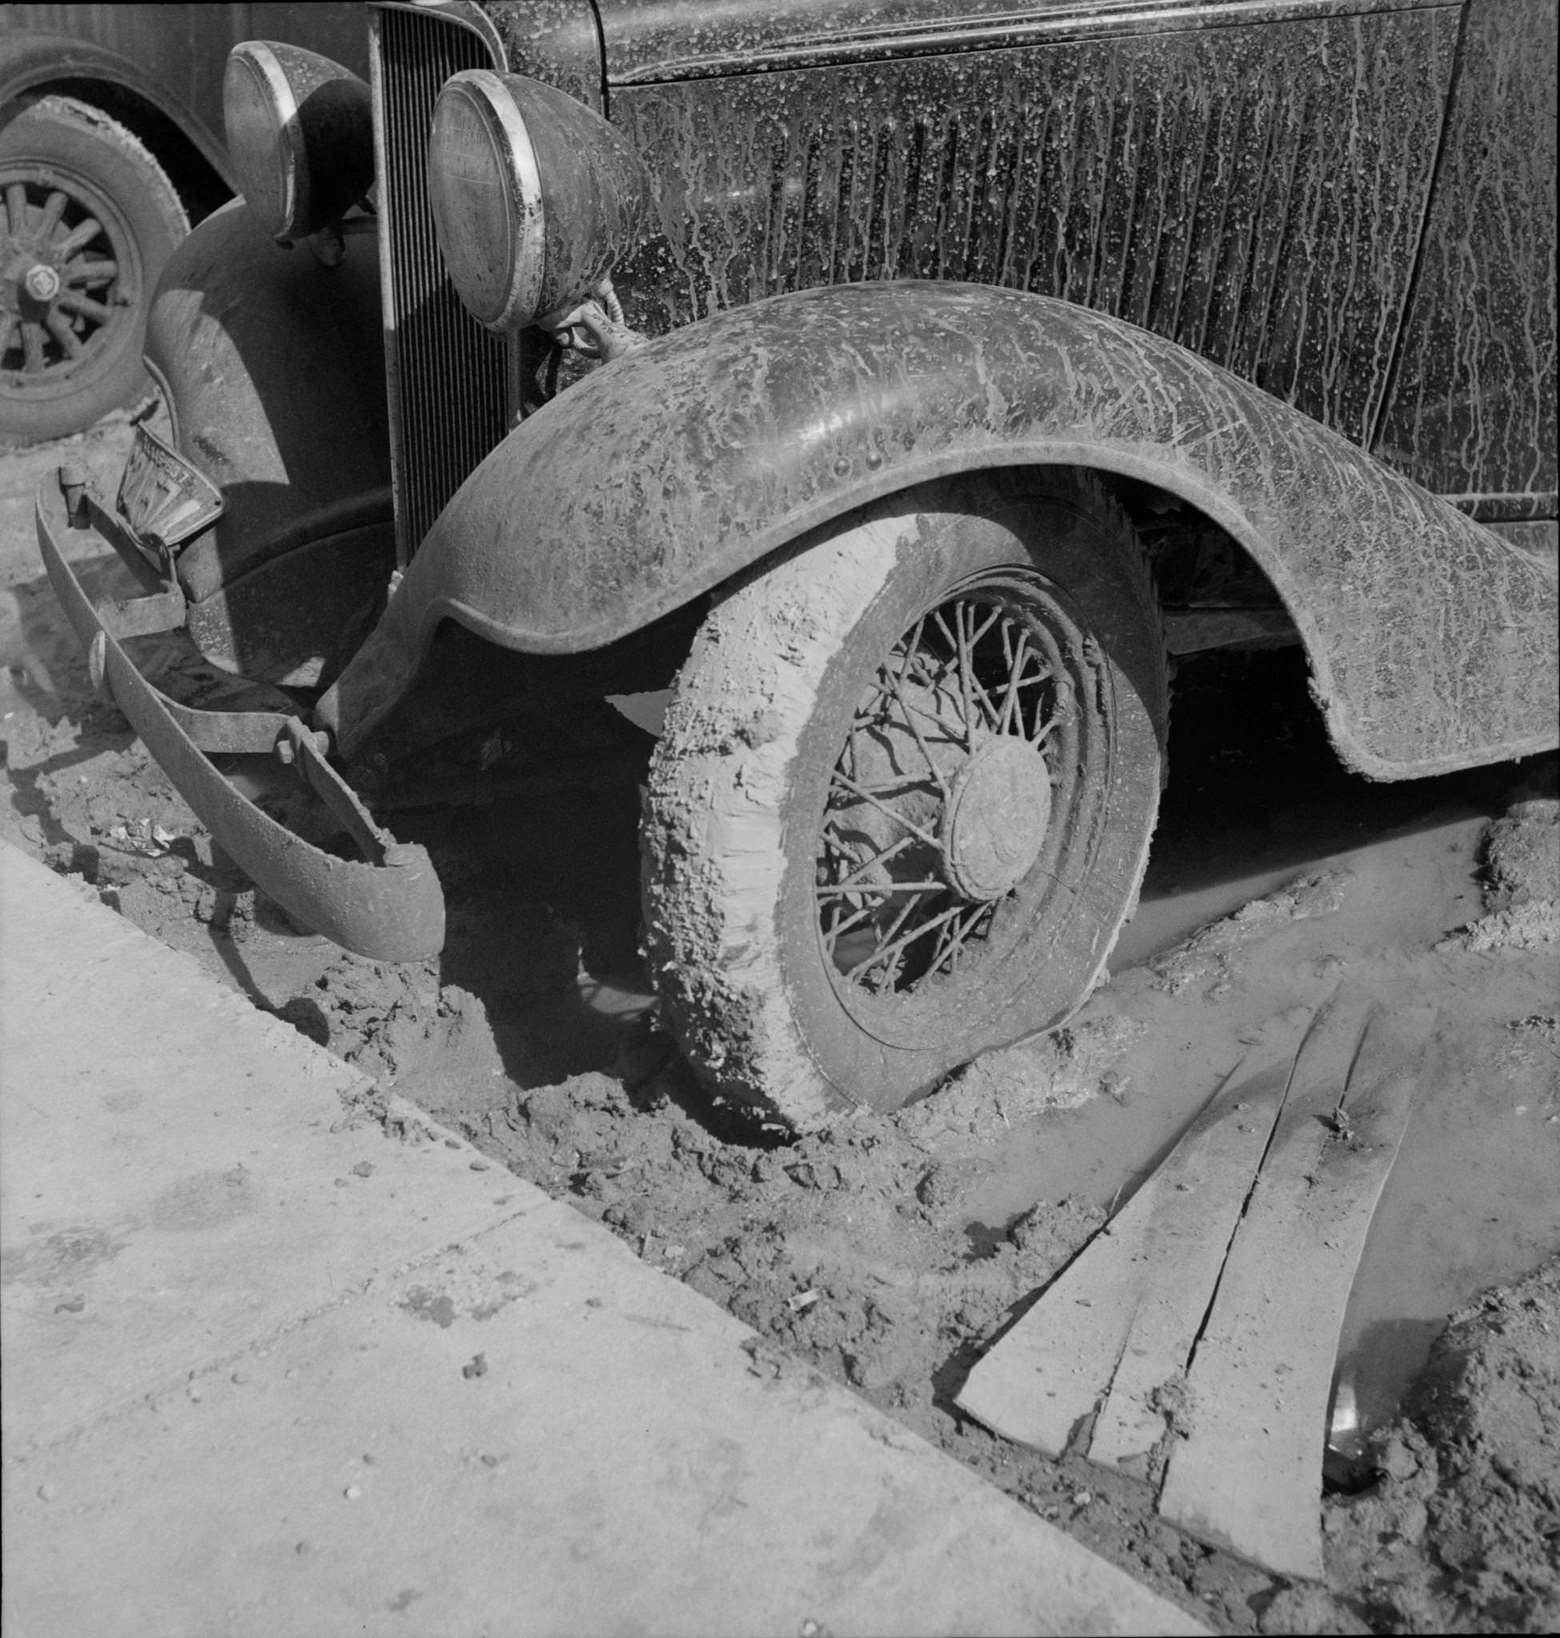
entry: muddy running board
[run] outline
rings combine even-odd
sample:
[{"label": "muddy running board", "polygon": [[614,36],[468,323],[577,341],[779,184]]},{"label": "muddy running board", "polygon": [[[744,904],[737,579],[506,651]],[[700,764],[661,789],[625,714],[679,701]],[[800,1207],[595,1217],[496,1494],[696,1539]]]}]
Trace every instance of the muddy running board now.
[{"label": "muddy running board", "polygon": [[1339,1332],[1369,1224],[1405,1128],[1433,1010],[1409,1007],[1389,1015],[1369,1003],[1335,1002],[1314,1017],[1292,1061],[1251,1075],[1243,1068],[1215,1095],[1153,1177],[975,1368],[956,1400],[960,1408],[996,1432],[1056,1456],[1073,1446],[1101,1465],[1149,1480],[1164,1471],[1158,1511],[1190,1533],[1286,1575],[1322,1575],[1319,1509],[1325,1422]]},{"label": "muddy running board", "polygon": [[[425,848],[400,842],[375,824],[357,796],[332,768],[301,720],[278,713],[199,711],[172,701],[142,677],[117,640],[181,625],[183,600],[176,585],[162,584],[146,598],[93,605],[66,558],[59,539],[71,524],[59,489],[50,479],[39,486],[36,503],[37,538],[50,582],[79,640],[87,650],[94,682],[120,709],[180,793],[234,862],[297,922],[370,959],[416,961],[438,953],[443,946],[445,919],[442,889]],[[303,782],[331,811],[363,854],[363,861],[343,859],[314,846],[244,797],[208,758],[223,753],[262,754],[293,762]],[[145,556],[93,496],[78,503],[92,533],[113,550],[150,586]]]}]

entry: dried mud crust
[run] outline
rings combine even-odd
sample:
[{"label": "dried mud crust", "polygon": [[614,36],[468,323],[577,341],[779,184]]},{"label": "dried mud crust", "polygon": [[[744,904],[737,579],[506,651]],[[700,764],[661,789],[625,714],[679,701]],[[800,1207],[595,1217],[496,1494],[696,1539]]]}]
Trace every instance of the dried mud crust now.
[{"label": "dried mud crust", "polygon": [[1560,1258],[1513,1285],[1490,1291],[1453,1317],[1439,1338],[1409,1400],[1404,1417],[1375,1438],[1369,1459],[1374,1480],[1362,1494],[1332,1499],[1325,1514],[1331,1580],[1369,1613],[1377,1630],[1536,1633],[1560,1631]]},{"label": "dried mud crust", "polygon": [[[711,613],[678,680],[649,778],[643,831],[647,956],[673,1030],[706,1083],[808,1130],[857,1105],[895,1108],[980,1051],[1061,1020],[1091,992],[1140,887],[1157,805],[1167,702],[1161,636],[1142,551],[1123,513],[1091,477],[1060,471],[929,486],[874,509],[847,528],[735,587]],[[1056,803],[1041,851],[998,903],[968,962],[901,987],[857,985],[835,974],[819,936],[816,861],[844,740],[886,742],[886,727],[858,731],[864,690],[931,609],[965,595],[1016,611],[1031,597],[1055,635],[1052,668],[1063,727],[1048,750]],[[913,722],[916,750],[888,752],[889,789],[924,777],[932,756]],[[903,847],[910,825],[872,812]],[[917,810],[922,824],[946,827],[946,811]]]}]

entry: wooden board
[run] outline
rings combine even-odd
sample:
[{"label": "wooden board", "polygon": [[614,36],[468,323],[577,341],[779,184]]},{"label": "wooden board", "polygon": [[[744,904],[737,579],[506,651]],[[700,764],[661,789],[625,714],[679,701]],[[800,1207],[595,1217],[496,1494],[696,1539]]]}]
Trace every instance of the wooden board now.
[{"label": "wooden board", "polygon": [[[973,1369],[955,1402],[994,1432],[1054,1456],[1060,1455],[1124,1368],[1132,1385],[1123,1397],[1119,1421],[1137,1421],[1153,1388],[1184,1367],[1198,1325],[1206,1312],[1235,1226],[1283,1099],[1289,1065],[1280,1063],[1250,1076],[1239,1071],[1215,1094],[1151,1178],[1021,1319]],[[1142,1436],[1123,1431],[1111,1448],[1135,1454]],[[1166,1431],[1162,1417],[1154,1416],[1150,1446]]]},{"label": "wooden board", "polygon": [[1160,1515],[1204,1540],[1226,1547],[1279,1573],[1317,1578],[1323,1574],[1319,1514],[1325,1418],[1342,1320],[1369,1224],[1405,1129],[1424,1045],[1433,1026],[1433,1008],[1415,1007],[1371,1014],[1357,1048],[1341,1066],[1335,1060],[1349,1033],[1333,1028],[1316,1061],[1296,1078],[1232,1245],[1187,1376],[1190,1436],[1172,1446],[1159,1502]]}]

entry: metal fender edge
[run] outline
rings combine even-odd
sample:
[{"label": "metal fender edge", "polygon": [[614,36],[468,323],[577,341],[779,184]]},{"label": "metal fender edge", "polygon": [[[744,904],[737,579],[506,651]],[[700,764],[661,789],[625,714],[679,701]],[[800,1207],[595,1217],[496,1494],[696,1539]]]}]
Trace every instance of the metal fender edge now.
[{"label": "metal fender edge", "polygon": [[1265,570],[1300,632],[1335,746],[1348,765],[1373,778],[1404,778],[1529,754],[1556,744],[1556,582],[1553,566],[1503,540],[1263,391],[1150,332],[1055,299],[979,286],[907,281],[839,287],[774,298],[691,324],[601,369],[517,427],[468,478],[430,531],[375,631],[321,703],[319,718],[348,749],[408,686],[436,624],[449,617],[502,646],[545,654],[603,646],[697,596],[818,526],[897,489],[966,470],[1032,464],[1078,465],[1149,481],[1194,503],[1230,532]]},{"label": "metal fender edge", "polygon": [[[35,518],[39,548],[53,589],[89,657],[95,684],[117,705],[178,790],[234,861],[296,920],[360,954],[383,961],[416,961],[438,953],[445,937],[444,901],[436,872],[424,847],[401,843],[379,827],[331,767],[299,720],[268,712],[215,712],[192,709],[168,698],[141,676],[117,639],[174,627],[183,615],[183,595],[171,584],[143,599],[93,605],[59,544],[68,520],[57,486],[46,480],[37,493]],[[302,779],[351,835],[365,859],[344,859],[312,845],[248,800],[210,761],[210,753],[276,754],[281,741]],[[110,514],[93,500],[85,507],[98,536],[134,567],[137,557]]]}]

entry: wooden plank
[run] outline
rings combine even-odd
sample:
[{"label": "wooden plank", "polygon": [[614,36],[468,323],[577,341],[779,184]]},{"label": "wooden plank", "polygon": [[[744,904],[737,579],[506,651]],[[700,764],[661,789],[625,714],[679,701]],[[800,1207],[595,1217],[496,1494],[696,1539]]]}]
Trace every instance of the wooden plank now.
[{"label": "wooden plank", "polygon": [[[1077,1426],[1099,1406],[1129,1347],[1155,1345],[1144,1394],[1185,1365],[1196,1328],[1208,1306],[1236,1222],[1283,1098],[1289,1067],[1281,1064],[1250,1077],[1235,1073],[1211,1099],[1152,1177],[1020,1320],[974,1368],[955,1402],[994,1432],[1057,1457],[1068,1446]],[[1185,1334],[1180,1354],[1161,1371],[1157,1362],[1173,1353],[1173,1334]],[[1165,1431],[1158,1418],[1155,1440]]]},{"label": "wooden plank", "polygon": [[[1340,1079],[1366,1009],[1359,1005],[1353,1035],[1340,1030],[1341,987],[1314,1013],[1278,1083],[1278,1093],[1264,1126],[1262,1146],[1232,1170],[1218,1208],[1220,1234],[1205,1231],[1199,1241],[1194,1222],[1153,1241],[1158,1265],[1134,1319],[1108,1396],[1095,1423],[1088,1456],[1098,1464],[1148,1479],[1152,1455],[1171,1430],[1159,1394],[1185,1372],[1277,1118],[1295,1084],[1326,1079],[1328,1055],[1336,1057]],[[1195,1212],[1201,1196],[1175,1195]]]},{"label": "wooden plank", "polygon": [[1188,1370],[1189,1438],[1172,1446],[1158,1506],[1163,1518],[1282,1574],[1310,1577],[1323,1575],[1319,1514],[1324,1427],[1339,1332],[1368,1227],[1406,1125],[1423,1048],[1433,1026],[1433,1008],[1416,1007],[1370,1014],[1356,1050],[1337,1061],[1350,1036],[1335,1027],[1319,1067],[1297,1077],[1228,1255],[1211,1311]]}]

